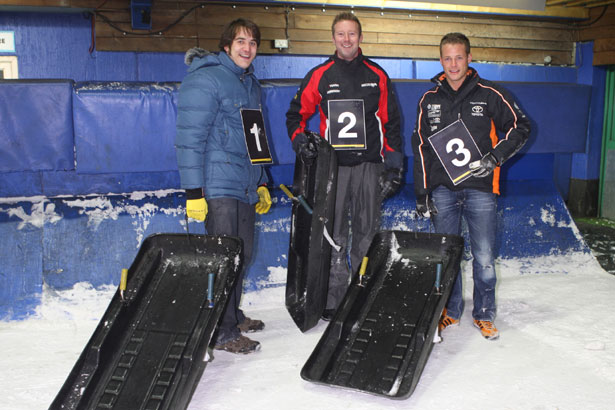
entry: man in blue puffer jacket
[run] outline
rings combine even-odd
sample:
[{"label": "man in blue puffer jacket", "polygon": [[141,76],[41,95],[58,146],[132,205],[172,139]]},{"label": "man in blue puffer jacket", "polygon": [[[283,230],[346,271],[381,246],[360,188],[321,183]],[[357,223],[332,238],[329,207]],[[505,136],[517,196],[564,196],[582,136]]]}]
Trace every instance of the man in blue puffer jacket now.
[{"label": "man in blue puffer jacket", "polygon": [[244,266],[229,297],[229,301],[215,335],[215,348],[236,353],[249,353],[260,349],[260,343],[240,334],[264,329],[264,322],[247,318],[239,307],[245,270],[251,259],[255,226],[255,211],[261,214],[269,211],[271,199],[266,186],[268,178],[262,165],[252,165],[248,154],[240,109],[261,109],[261,90],[252,66],[260,41],[260,30],[252,21],[237,19],[226,25],[221,36],[219,53],[210,53],[197,47],[188,51],[185,60],[189,67],[188,72],[179,89],[178,103],[177,131],[175,144],[182,188],[186,190],[187,201],[186,208],[187,216],[202,221],[206,220],[207,234],[223,234],[241,237],[244,244]]}]

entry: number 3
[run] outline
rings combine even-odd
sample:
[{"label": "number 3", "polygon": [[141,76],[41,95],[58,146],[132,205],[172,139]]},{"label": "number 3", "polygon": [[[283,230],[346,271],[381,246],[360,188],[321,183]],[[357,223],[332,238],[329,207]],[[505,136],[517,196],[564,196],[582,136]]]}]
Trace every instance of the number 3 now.
[{"label": "number 3", "polygon": [[471,158],[471,154],[469,150],[465,148],[462,140],[458,138],[454,138],[449,141],[446,145],[446,152],[449,153],[454,150],[454,153],[458,155],[463,155],[463,159],[459,160],[460,159],[455,158],[451,161],[453,165],[458,166],[456,167],[461,167],[465,165],[469,162]]}]

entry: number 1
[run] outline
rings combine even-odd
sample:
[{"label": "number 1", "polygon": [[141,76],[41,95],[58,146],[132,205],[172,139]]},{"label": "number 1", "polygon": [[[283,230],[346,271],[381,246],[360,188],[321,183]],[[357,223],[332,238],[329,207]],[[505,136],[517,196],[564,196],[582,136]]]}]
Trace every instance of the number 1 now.
[{"label": "number 1", "polygon": [[257,148],[258,151],[262,151],[262,150],[259,137],[259,129],[256,123],[254,123],[252,128],[250,130],[251,133],[255,136]]}]

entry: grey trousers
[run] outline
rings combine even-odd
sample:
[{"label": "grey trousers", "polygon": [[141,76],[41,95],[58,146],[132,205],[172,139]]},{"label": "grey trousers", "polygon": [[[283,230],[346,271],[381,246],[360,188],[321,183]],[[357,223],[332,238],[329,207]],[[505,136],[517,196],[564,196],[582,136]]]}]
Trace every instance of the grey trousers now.
[{"label": "grey trousers", "polygon": [[255,206],[230,198],[216,198],[208,200],[208,211],[206,223],[207,234],[216,235],[224,234],[239,237],[243,240],[243,267],[228,297],[228,303],[219,324],[215,340],[217,344],[236,339],[241,335],[237,325],[245,320],[245,316],[239,306],[242,293],[246,268],[251,260],[253,248],[255,228]]},{"label": "grey trousers", "polygon": [[333,234],[333,240],[342,247],[338,253],[332,248],[331,264],[326,309],[337,309],[347,289],[352,273],[359,269],[362,259],[366,254],[374,236],[380,228],[382,196],[379,182],[379,178],[385,167],[382,163],[369,163],[369,162],[350,167],[338,166],[338,173]]}]

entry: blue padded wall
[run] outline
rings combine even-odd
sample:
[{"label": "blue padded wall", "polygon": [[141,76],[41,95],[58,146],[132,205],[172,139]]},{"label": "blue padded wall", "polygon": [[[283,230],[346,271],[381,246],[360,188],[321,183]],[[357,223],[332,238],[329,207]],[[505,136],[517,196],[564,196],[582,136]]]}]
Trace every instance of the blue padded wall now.
[{"label": "blue padded wall", "polygon": [[[0,149],[0,197],[39,195],[75,195],[95,193],[117,193],[179,187],[174,145],[178,83],[77,83],[73,90],[72,82],[7,82],[0,83],[0,112],[5,120],[0,130],[0,136],[5,142]],[[533,157],[538,154],[563,155],[585,151],[591,92],[590,86],[558,83],[502,83],[517,99],[530,118],[533,126],[530,140],[516,161],[525,161],[523,168],[507,164],[508,176],[517,179],[554,179],[554,169],[545,169],[544,157]],[[286,112],[299,84],[298,80],[263,82],[263,108],[267,131],[275,163],[268,169],[275,183],[289,183],[288,167],[293,165],[295,157],[286,130]],[[414,127],[418,100],[431,85],[427,80],[394,81],[402,116],[402,132],[404,136],[404,151],[410,162],[412,153],[409,141]],[[307,124],[313,130],[318,130],[318,119],[316,115]],[[568,169],[565,162],[571,158],[559,157],[560,169]],[[568,178],[567,174],[556,176],[564,181]],[[411,181],[412,174],[407,172],[406,181]],[[538,174],[535,168],[545,171]],[[554,104],[558,100],[566,104]],[[548,157],[551,164],[557,163]]]},{"label": "blue padded wall", "polygon": [[0,172],[59,170],[74,170],[73,149],[73,118],[72,101],[73,83],[69,80],[39,82],[27,81],[5,81],[0,83],[0,116],[2,123],[0,127],[0,139],[2,146],[0,150]]},{"label": "blue padded wall", "polygon": [[177,84],[169,83],[162,84],[156,83],[78,83],[75,88],[74,108],[75,148],[77,164],[76,173],[106,173],[171,171],[177,169],[174,145],[176,109]]}]

